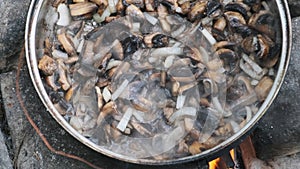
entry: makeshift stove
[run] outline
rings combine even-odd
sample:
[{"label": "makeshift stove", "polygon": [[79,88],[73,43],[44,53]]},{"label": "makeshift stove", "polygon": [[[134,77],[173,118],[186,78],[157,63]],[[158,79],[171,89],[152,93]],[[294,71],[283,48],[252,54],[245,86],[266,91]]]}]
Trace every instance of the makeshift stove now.
[{"label": "makeshift stove", "polygon": [[[206,168],[213,169],[247,169],[251,168],[251,166],[255,165],[260,168],[261,168],[265,167],[263,163],[258,159],[256,157],[255,149],[252,143],[250,135],[239,145],[228,152],[223,152],[225,153],[221,156],[209,162],[208,163],[208,167]],[[258,161],[257,165],[256,161]]]},{"label": "makeshift stove", "polygon": [[[221,149],[222,155],[215,160],[212,161],[207,163],[206,161],[201,161],[195,163],[197,163],[196,168],[206,168],[204,167],[213,168],[242,168],[239,166],[246,166],[251,164],[251,160],[256,158],[255,157],[254,148],[251,148],[251,141],[247,140],[246,140],[245,144],[247,145],[243,146],[243,143],[235,148],[227,152],[226,151],[226,150],[221,147]],[[181,165],[182,166],[186,164],[181,164],[175,165],[175,164],[170,167],[177,168]],[[51,112],[51,108],[47,107]],[[113,163],[117,163],[115,159]],[[149,166],[149,168],[153,168],[153,166]],[[154,166],[154,168],[158,168],[158,166]],[[244,162],[245,165],[240,165]],[[186,160],[189,161],[193,161],[191,160]],[[84,142],[85,144],[85,139]],[[188,162],[187,165],[189,164]],[[185,167],[188,168],[190,167]]]}]

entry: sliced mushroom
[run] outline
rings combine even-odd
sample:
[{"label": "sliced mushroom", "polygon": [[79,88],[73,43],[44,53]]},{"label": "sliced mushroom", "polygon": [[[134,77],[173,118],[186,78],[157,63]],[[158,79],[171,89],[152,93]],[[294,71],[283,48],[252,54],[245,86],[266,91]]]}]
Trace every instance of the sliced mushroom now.
[{"label": "sliced mushroom", "polygon": [[55,82],[56,82],[54,73],[53,75],[49,76],[47,76],[45,77],[46,83],[49,87],[50,86],[53,90],[54,91],[58,91],[56,90],[60,89],[60,85],[59,87]]},{"label": "sliced mushroom", "polygon": [[186,14],[190,11],[191,5],[190,1],[187,1],[182,4],[180,6],[183,14]]},{"label": "sliced mushroom", "polygon": [[148,48],[154,47],[153,46],[152,40],[153,38],[154,37],[159,34],[161,33],[155,32],[157,33],[152,33],[145,36],[144,35],[144,39],[143,37],[144,42]]},{"label": "sliced mushroom", "polygon": [[192,51],[188,53],[188,56],[194,60],[202,63],[207,63],[208,60],[206,59],[205,55],[202,54],[199,49],[193,47],[189,49]]},{"label": "sliced mushroom", "polygon": [[100,113],[97,119],[97,124],[98,126],[101,125],[104,120],[106,116],[114,112],[115,111],[114,108],[114,104],[111,100],[111,102],[109,102],[105,104],[100,112]]},{"label": "sliced mushroom", "polygon": [[[228,41],[220,41],[216,43],[215,43],[212,48],[214,52],[215,51],[216,51],[220,49],[231,49],[236,45],[238,45],[234,42]],[[221,52],[220,50],[219,53],[220,51],[219,55],[223,53],[224,51]],[[229,50],[228,52],[232,54],[231,50],[230,52]]]},{"label": "sliced mushroom", "polygon": [[125,9],[125,5],[124,7],[123,1],[119,0],[116,6],[117,13],[119,14],[123,13],[121,12]]},{"label": "sliced mushroom", "polygon": [[78,3],[87,2],[89,0],[73,0],[73,3]]},{"label": "sliced mushroom", "polygon": [[250,19],[249,18],[248,13],[250,11],[250,7],[244,3],[240,2],[234,2],[226,4],[224,10],[227,11],[232,11],[240,13],[245,19],[246,20]]},{"label": "sliced mushroom", "polygon": [[71,86],[69,80],[67,76],[67,70],[66,65],[62,62],[64,61],[58,60],[58,69],[59,77],[58,81],[61,85],[63,90],[67,91],[70,87]]},{"label": "sliced mushroom", "polygon": [[225,12],[224,14],[226,18],[229,23],[230,26],[234,28],[242,26],[246,24],[246,21],[242,14],[241,14],[238,12],[230,11]]},{"label": "sliced mushroom", "polygon": [[102,108],[104,103],[103,102],[103,96],[101,92],[101,89],[97,86],[95,86],[95,88],[97,96],[97,100],[98,110],[100,111]]},{"label": "sliced mushroom", "polygon": [[256,57],[263,59],[267,57],[270,52],[270,47],[274,45],[274,42],[273,44],[272,40],[265,36],[263,36],[259,34],[258,36],[257,34],[257,41],[259,49],[256,55],[258,56]]},{"label": "sliced mushroom", "polygon": [[226,123],[225,125],[218,128],[214,133],[215,134],[218,136],[227,136],[232,134],[233,133],[233,129],[230,123]]},{"label": "sliced mushroom", "polygon": [[275,19],[274,16],[269,12],[271,11],[264,10],[260,10],[259,12],[252,15],[248,22],[249,25],[260,32],[265,34],[271,37],[274,37],[275,33],[274,29],[273,28],[275,23]]},{"label": "sliced mushroom", "polygon": [[268,95],[272,87],[274,82],[273,81],[270,77],[266,76],[264,77],[260,80],[258,84],[255,88],[255,91],[257,95],[259,100],[262,101],[264,101]]},{"label": "sliced mushroom", "polygon": [[158,48],[167,47],[169,42],[169,38],[165,35],[161,34],[157,34],[153,36],[151,40],[152,45],[154,48]]},{"label": "sliced mushroom", "polygon": [[152,12],[154,11],[154,0],[145,0],[145,6],[147,11]]},{"label": "sliced mushroom", "polygon": [[71,15],[74,16],[78,16],[82,15],[87,14],[96,10],[97,9],[97,5],[95,3],[87,2],[83,2],[81,3],[70,4],[69,6]]},{"label": "sliced mushroom", "polygon": [[179,142],[177,152],[178,153],[182,154],[185,153],[189,152],[189,148],[187,144],[186,144],[184,140],[183,140]]},{"label": "sliced mushroom", "polygon": [[258,99],[256,94],[253,88],[249,79],[244,76],[239,76],[238,79],[239,82],[242,83],[243,83],[247,90],[247,92],[245,93],[231,104],[229,109],[233,111],[241,109],[245,106],[250,105],[257,101]]},{"label": "sliced mushroom", "polygon": [[166,119],[169,119],[172,115],[174,113],[174,109],[170,107],[164,107],[163,110],[164,115]]},{"label": "sliced mushroom", "polygon": [[151,109],[152,103],[151,101],[147,99],[142,97],[138,97],[138,98],[131,101],[132,104],[135,109],[146,113],[150,111]]},{"label": "sliced mushroom", "polygon": [[164,31],[168,33],[171,32],[171,26],[167,21],[165,18],[161,17],[159,17],[159,21],[163,30]]},{"label": "sliced mushroom", "polygon": [[74,91],[77,86],[73,85],[75,86],[72,85],[68,90],[65,95],[65,99],[68,103],[70,101],[73,96]]},{"label": "sliced mushroom", "polygon": [[173,76],[171,78],[175,80],[175,81],[188,83],[193,82],[195,81],[195,77],[193,76],[187,76],[189,77],[183,76],[178,77],[180,76],[177,77]]},{"label": "sliced mushroom", "polygon": [[63,3],[64,0],[54,0],[52,4],[53,7],[57,8],[59,4]]},{"label": "sliced mushroom", "polygon": [[206,14],[209,16],[213,16],[213,14],[215,14],[217,10],[219,10],[221,7],[221,3],[217,1],[208,1],[206,7]]},{"label": "sliced mushroom", "polygon": [[76,55],[76,51],[73,43],[71,40],[64,31],[62,33],[57,35],[58,40],[69,55],[72,56]]},{"label": "sliced mushroom", "polygon": [[136,6],[132,4],[130,5],[126,8],[126,14],[130,16],[136,17],[144,19],[144,16],[141,10]]},{"label": "sliced mushroom", "polygon": [[108,1],[106,0],[91,0],[89,1],[93,2],[99,6],[102,6],[107,7],[108,3]]},{"label": "sliced mushroom", "polygon": [[139,8],[143,8],[144,6],[144,1],[142,0],[125,0],[126,3],[130,5],[131,4],[133,4]]},{"label": "sliced mushroom", "polygon": [[92,77],[91,77],[85,80],[80,91],[80,93],[84,96],[90,96],[92,92],[93,94],[94,92],[94,87],[98,79],[98,78],[94,76]]},{"label": "sliced mushroom", "polygon": [[258,12],[261,8],[261,1],[263,0],[243,0],[243,4],[244,3],[251,7],[254,12]]},{"label": "sliced mushroom", "polygon": [[192,153],[190,154],[195,155],[201,153],[205,148],[205,146],[201,143],[197,141],[194,141],[189,147],[189,153]]},{"label": "sliced mushroom", "polygon": [[221,59],[215,58],[217,59],[214,59],[212,60],[207,63],[207,67],[209,70],[216,71],[222,68],[223,68],[224,63],[223,62]]},{"label": "sliced mushroom", "polygon": [[188,16],[189,20],[193,21],[202,15],[203,15],[206,9],[207,3],[207,1],[199,1],[201,2],[197,2],[193,7],[191,7],[190,13],[189,11]]},{"label": "sliced mushroom", "polygon": [[42,70],[45,75],[50,76],[54,74],[54,72],[56,72],[58,68],[57,62],[52,58],[47,55],[45,55],[39,60],[38,67],[41,71]]},{"label": "sliced mushroom", "polygon": [[113,44],[116,44],[112,47],[111,51],[113,59],[114,58],[118,60],[123,60],[124,58],[124,54],[122,45],[120,41],[116,40],[117,41]]},{"label": "sliced mushroom", "polygon": [[74,116],[72,118],[71,116],[70,122],[69,122],[72,127],[79,132],[82,133],[82,129],[84,124],[83,125],[83,121],[80,117]]},{"label": "sliced mushroom", "polygon": [[168,14],[168,10],[167,9],[164,5],[160,4],[157,6],[158,17],[159,16],[161,18],[165,18]]},{"label": "sliced mushroom", "polygon": [[258,48],[260,47],[259,45],[257,36],[252,36],[254,35],[250,36],[249,36],[244,39],[241,44],[241,46],[244,52],[248,54],[250,54],[260,49]]},{"label": "sliced mushroom", "polygon": [[197,82],[194,82],[187,84],[179,87],[179,91],[177,92],[182,93],[188,90],[193,88],[194,87],[199,83]]},{"label": "sliced mushroom", "polygon": [[174,81],[172,84],[172,94],[173,96],[177,96],[179,92],[180,84],[178,81]]},{"label": "sliced mushroom", "polygon": [[224,29],[225,29],[227,25],[226,20],[224,17],[221,17],[218,19],[217,20],[214,24],[213,27],[218,30],[220,31],[224,31]]},{"label": "sliced mushroom", "polygon": [[132,121],[130,123],[136,131],[138,131],[141,135],[146,136],[152,136],[152,133],[140,124]]},{"label": "sliced mushroom", "polygon": [[166,71],[162,71],[161,74],[160,86],[163,87],[167,86],[166,85],[166,78],[167,74]]}]

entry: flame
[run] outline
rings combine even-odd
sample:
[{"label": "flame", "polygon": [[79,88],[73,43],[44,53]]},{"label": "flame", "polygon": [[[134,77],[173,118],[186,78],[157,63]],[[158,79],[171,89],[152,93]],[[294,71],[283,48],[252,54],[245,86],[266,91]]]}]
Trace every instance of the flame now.
[{"label": "flame", "polygon": [[[226,169],[226,166],[223,166],[222,162],[224,163],[221,158],[217,158],[209,162],[209,169]],[[235,159],[235,152],[233,148],[231,151],[230,149],[230,155],[232,159]]]},{"label": "flame", "polygon": [[235,160],[235,153],[234,149],[231,149],[230,151],[230,155],[233,160]]},{"label": "flame", "polygon": [[218,169],[218,163],[219,163],[221,159],[220,158],[216,158],[216,159],[209,162],[209,169]]}]

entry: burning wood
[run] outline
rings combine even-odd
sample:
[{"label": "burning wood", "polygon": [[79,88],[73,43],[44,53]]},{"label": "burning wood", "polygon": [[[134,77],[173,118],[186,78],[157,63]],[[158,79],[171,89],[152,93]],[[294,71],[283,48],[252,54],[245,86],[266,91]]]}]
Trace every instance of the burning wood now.
[{"label": "burning wood", "polygon": [[251,138],[249,135],[240,145],[240,148],[242,153],[242,157],[245,167],[245,169],[253,169],[257,168],[266,169],[272,169],[272,167],[268,166],[265,162],[257,158],[256,155],[255,149],[252,143]]},{"label": "burning wood", "polygon": [[209,162],[209,169],[228,169],[227,165],[226,164],[222,158],[218,158],[214,160]]}]

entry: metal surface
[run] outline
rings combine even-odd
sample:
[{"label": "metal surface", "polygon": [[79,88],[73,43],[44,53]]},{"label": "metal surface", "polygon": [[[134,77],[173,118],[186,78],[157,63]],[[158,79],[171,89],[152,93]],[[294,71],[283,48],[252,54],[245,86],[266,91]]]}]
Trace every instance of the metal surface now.
[{"label": "metal surface", "polygon": [[124,161],[141,164],[154,165],[160,165],[182,163],[198,160],[208,160],[215,157],[220,152],[231,148],[241,141],[241,138],[251,131],[259,120],[265,113],[275,98],[280,88],[288,66],[291,47],[291,22],[287,2],[284,0],[276,0],[276,8],[278,9],[278,13],[281,25],[282,43],[282,48],[280,60],[278,67],[278,72],[271,90],[268,96],[255,115],[243,128],[225,141],[214,147],[199,154],[178,159],[158,161],[146,159],[136,159],[117,154],[101,147],[84,137],[69,125],[55,108],[52,103],[45,89],[38,69],[37,62],[40,51],[42,50],[43,38],[52,29],[50,28],[45,29],[43,22],[44,22],[43,17],[44,17],[51,0],[37,0],[32,2],[28,15],[26,27],[26,33],[25,37],[26,47],[26,57],[29,70],[33,83],[39,96],[43,103],[47,108],[49,112],[60,125],[73,136],[91,149],[111,157]]}]

